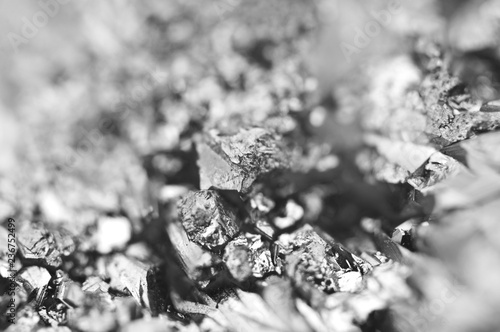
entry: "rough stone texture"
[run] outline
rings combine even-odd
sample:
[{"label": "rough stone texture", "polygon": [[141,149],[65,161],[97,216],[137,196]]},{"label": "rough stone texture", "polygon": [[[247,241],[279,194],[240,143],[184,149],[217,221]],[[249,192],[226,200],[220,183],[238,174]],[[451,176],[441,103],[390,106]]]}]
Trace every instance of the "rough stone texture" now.
[{"label": "rough stone texture", "polygon": [[[30,266],[20,271],[16,278],[18,285],[24,288],[29,298],[34,298],[36,301],[36,305],[39,305],[44,298],[48,283],[51,279],[51,275],[49,273],[45,268],[36,266]],[[34,297],[31,296],[34,294]]]},{"label": "rough stone texture", "polygon": [[287,166],[287,157],[278,137],[267,130],[260,128],[251,128],[249,129],[240,129],[237,133],[230,135],[224,135],[215,130],[209,131],[197,145],[199,157],[198,164],[200,168],[200,189],[216,188],[214,189],[236,190],[245,193],[259,176]]},{"label": "rough stone texture", "polygon": [[274,264],[271,252],[269,249],[269,245],[265,243],[260,235],[255,235],[247,233],[239,236],[227,244],[224,250],[223,260],[229,271],[234,278],[239,281],[243,281],[251,276],[258,278],[263,278],[267,273],[274,272],[281,273],[281,261],[279,258]]},{"label": "rough stone texture", "polygon": [[49,230],[42,225],[38,224],[25,223],[19,231],[19,250],[24,259],[33,262],[40,262],[51,267],[59,267],[62,262],[62,257],[71,254],[75,249],[75,245],[71,235],[67,231],[54,229]]},{"label": "rough stone texture", "polygon": [[180,203],[179,208],[179,218],[190,240],[205,248],[210,249],[219,248],[223,246],[238,234],[240,220],[237,219],[237,212],[217,191],[211,190],[200,190],[202,191],[193,192],[187,195]]},{"label": "rough stone texture", "polygon": [[[362,288],[362,275],[367,272],[368,266],[362,259],[358,258],[343,248],[337,245],[332,246],[325,241],[313,230],[311,226],[307,225],[292,233],[281,235],[278,242],[281,251],[286,257],[285,271],[291,277],[302,287],[307,283],[317,288],[326,293],[330,293],[342,291],[356,291]],[[345,282],[347,279],[356,279],[356,282]]]}]

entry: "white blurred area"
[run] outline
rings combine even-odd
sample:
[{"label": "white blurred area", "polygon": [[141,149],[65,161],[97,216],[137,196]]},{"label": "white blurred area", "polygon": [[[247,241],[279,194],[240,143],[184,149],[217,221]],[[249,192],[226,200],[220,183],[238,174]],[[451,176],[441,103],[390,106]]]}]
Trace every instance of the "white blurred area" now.
[{"label": "white blurred area", "polygon": [[[23,155],[17,160],[28,159],[28,165],[42,164],[51,154],[59,154],[73,142],[75,124],[95,116],[104,109],[112,107],[127,90],[127,83],[150,73],[155,60],[144,46],[148,41],[148,30],[143,24],[149,14],[160,13],[167,16],[176,12],[173,8],[179,5],[176,1],[163,2],[157,1],[146,4],[137,4],[133,1],[59,0],[45,0],[29,1],[1,0],[0,7],[0,148],[2,156],[0,160],[0,170],[6,171],[14,166],[15,154]],[[118,77],[124,73],[132,78]],[[79,126],[83,130],[93,130]],[[36,26],[37,14],[39,22]]]},{"label": "white blurred area", "polygon": [[[133,1],[60,0],[43,0],[31,1],[1,0],[0,8],[0,217],[12,215],[14,208],[29,214],[36,202],[43,211],[63,211],[59,208],[81,211],[75,215],[62,214],[49,219],[68,222],[93,220],[96,210],[116,209],[119,202],[118,196],[132,187],[140,193],[145,178],[140,162],[129,146],[111,135],[106,135],[100,125],[103,114],[116,110],[119,102],[130,97],[144,79],[156,74],[162,64],[151,51],[153,43],[149,37],[153,32],[145,23],[150,15],[155,14],[165,19],[178,13],[180,7],[193,6],[193,1],[157,1],[139,4]],[[35,15],[47,18],[47,22],[32,30]],[[140,107],[142,100],[137,98],[138,117],[152,110]],[[48,3],[53,15],[41,14]],[[148,99],[156,86],[152,86],[143,97]],[[81,206],[84,201],[94,202],[94,207]],[[49,192],[55,199],[47,200],[44,192]],[[21,43],[14,45],[13,38]]]}]

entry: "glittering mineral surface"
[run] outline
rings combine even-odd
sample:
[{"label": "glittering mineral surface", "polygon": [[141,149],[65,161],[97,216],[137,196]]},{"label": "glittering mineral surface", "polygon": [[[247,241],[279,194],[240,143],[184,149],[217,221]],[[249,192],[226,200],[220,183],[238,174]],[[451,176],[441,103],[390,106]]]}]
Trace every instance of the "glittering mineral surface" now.
[{"label": "glittering mineral surface", "polygon": [[243,234],[234,239],[225,246],[223,260],[232,276],[237,280],[242,281],[251,276],[261,278],[265,275],[271,272],[281,273],[281,261],[274,263],[268,245],[262,239],[261,235]]},{"label": "glittering mineral surface", "polygon": [[212,249],[223,246],[234,237],[238,233],[239,229],[238,225],[240,222],[237,218],[237,214],[235,210],[217,191],[211,190],[201,190],[187,195],[180,203],[179,217],[189,239],[208,249]]},{"label": "glittering mineral surface", "polygon": [[0,332],[113,332],[117,331],[236,332],[376,332],[445,332],[500,331],[500,108],[500,0],[428,0],[424,1],[362,0],[294,0],[6,1],[0,1],[0,84]]},{"label": "glittering mineral surface", "polygon": [[344,291],[349,291],[354,292],[358,290],[363,286],[362,277],[369,265],[345,249],[337,245],[332,246],[323,239],[309,226],[305,226],[293,233],[282,235],[279,239],[278,244],[282,249],[286,256],[286,263],[285,270],[297,281],[311,283],[324,292],[329,293]]},{"label": "glittering mineral surface", "polygon": [[287,155],[279,137],[262,128],[251,128],[247,129],[240,129],[237,133],[230,135],[224,135],[215,130],[211,130],[205,136],[204,140],[198,144],[200,175],[200,187],[204,189],[213,188],[246,192],[252,184],[260,175],[265,174],[277,169],[281,169],[287,167]]}]

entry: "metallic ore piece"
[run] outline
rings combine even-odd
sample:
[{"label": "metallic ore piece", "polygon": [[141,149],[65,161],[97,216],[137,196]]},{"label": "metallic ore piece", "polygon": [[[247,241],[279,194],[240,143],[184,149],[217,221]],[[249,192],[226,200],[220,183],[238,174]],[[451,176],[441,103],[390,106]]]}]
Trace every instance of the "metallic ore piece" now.
[{"label": "metallic ore piece", "polygon": [[443,180],[460,172],[466,171],[464,167],[459,162],[448,156],[440,152],[436,152],[430,156],[430,158],[416,171],[407,179],[407,182],[418,190],[423,191],[437,184]]},{"label": "metallic ore piece", "polygon": [[310,225],[306,225],[293,233],[281,235],[278,242],[285,257],[286,264],[285,269],[288,275],[293,278],[298,285],[310,290],[309,284],[326,293],[341,292],[354,292],[362,288],[362,275],[366,269],[364,262],[359,258],[355,256],[339,245],[330,245],[315,232]]},{"label": "metallic ore piece", "polygon": [[210,190],[204,190],[191,193],[181,201],[179,211],[179,216],[183,226],[190,240],[205,248],[210,250],[222,247],[233,238],[237,234],[239,230],[236,210],[216,191]]},{"label": "metallic ore piece", "polygon": [[231,274],[237,281],[243,281],[253,275],[254,277],[261,278],[266,274],[272,272],[281,272],[280,266],[282,261],[280,259],[276,267],[274,264],[271,257],[271,253],[267,245],[262,240],[262,236],[247,233],[247,234],[239,236],[227,244],[224,251],[223,260]]},{"label": "metallic ore piece", "polygon": [[375,135],[370,134],[365,136],[366,142],[375,147],[379,152],[382,155],[391,162],[401,167],[405,170],[411,173],[415,172],[420,166],[426,162],[432,154],[436,152],[435,148],[406,142],[399,142]]},{"label": "metallic ore piece", "polygon": [[51,278],[51,276],[45,268],[36,266],[30,266],[20,271],[16,278],[16,282],[26,290],[28,297],[33,297],[36,301],[36,306],[40,304],[44,297],[47,289],[47,286]]},{"label": "metallic ore piece", "polygon": [[27,227],[22,229],[19,233],[19,250],[24,258],[28,261],[42,261],[50,266],[58,267],[62,262],[60,254],[55,247],[53,236],[44,228],[33,225],[33,227]]},{"label": "metallic ore piece", "polygon": [[76,283],[70,280],[64,280],[57,286],[56,293],[56,298],[58,299],[69,308],[74,308],[80,306],[83,302],[84,294],[80,286]]},{"label": "metallic ore piece", "polygon": [[157,268],[149,266],[128,258],[120,254],[118,254],[112,257],[107,267],[107,271],[110,278],[110,286],[120,291],[128,291],[134,298],[138,304],[150,310],[154,316],[166,310],[166,304],[167,298],[166,287],[161,279],[160,274]]},{"label": "metallic ore piece", "polygon": [[215,130],[211,130],[197,145],[199,157],[198,164],[200,168],[200,185],[202,189],[214,188],[228,190],[236,190],[240,192],[246,192],[259,175],[267,173],[273,170],[287,167],[287,156],[277,136],[262,128],[251,128],[249,129],[241,129],[238,133],[231,135],[224,135]]},{"label": "metallic ore piece", "polygon": [[111,279],[110,284],[112,288],[122,291],[128,291],[139,304],[143,304],[149,308],[149,300],[147,296],[148,295],[147,275],[148,267],[141,263],[132,260],[122,255],[114,255],[112,258],[107,267],[107,271],[110,278]]},{"label": "metallic ore piece", "polygon": [[66,321],[67,307],[62,303],[54,302],[51,306],[47,307],[41,307],[38,312],[41,318],[47,325],[56,326]]},{"label": "metallic ore piece", "polygon": [[110,287],[109,285],[100,278],[98,277],[90,277],[83,283],[82,290],[85,292],[96,294],[102,294],[107,293]]},{"label": "metallic ore piece", "polygon": [[63,230],[49,230],[40,225],[27,223],[18,231],[18,239],[19,251],[26,261],[33,263],[42,263],[45,265],[52,267],[59,267],[62,262],[62,256],[66,256],[72,253],[75,248],[74,242],[71,236]]},{"label": "metallic ore piece", "polygon": [[196,283],[201,289],[209,284],[211,279],[215,277],[222,268],[222,263],[219,256],[205,249],[190,241],[189,240],[185,231],[178,223],[170,223],[167,228],[168,235],[173,245],[176,250],[184,270],[190,279]]},{"label": "metallic ore piece", "polygon": [[434,190],[435,198],[434,212],[458,208],[472,207],[480,202],[488,200],[500,194],[500,144],[500,132],[491,132],[476,137],[447,147],[442,151],[467,167],[460,167],[459,172],[455,172],[443,180]]},{"label": "metallic ore piece", "polygon": [[253,221],[256,230],[262,235],[269,239],[273,239],[275,234],[275,229],[270,223],[268,214],[275,206],[274,201],[268,198],[261,193],[257,193],[249,200],[250,214],[251,218]]}]

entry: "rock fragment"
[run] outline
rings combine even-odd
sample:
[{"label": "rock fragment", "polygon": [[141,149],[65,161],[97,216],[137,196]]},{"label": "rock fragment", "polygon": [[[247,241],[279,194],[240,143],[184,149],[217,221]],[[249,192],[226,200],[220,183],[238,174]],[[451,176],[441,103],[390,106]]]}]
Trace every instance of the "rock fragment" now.
[{"label": "rock fragment", "polygon": [[65,230],[49,230],[42,225],[26,223],[19,229],[18,242],[19,246],[18,249],[25,260],[32,263],[41,263],[47,266],[54,267],[59,267],[62,262],[62,256],[66,256],[72,253],[76,247],[71,236]]},{"label": "rock fragment", "polygon": [[85,292],[96,294],[98,294],[107,293],[110,287],[109,285],[100,278],[98,277],[90,277],[83,283],[82,290]]},{"label": "rock fragment", "polygon": [[82,290],[80,285],[70,280],[63,280],[58,286],[56,290],[56,298],[69,308],[74,308],[82,305],[83,301],[84,294]]},{"label": "rock fragment", "polygon": [[271,224],[264,220],[260,219],[261,220],[256,220],[254,224],[255,230],[268,239],[271,240],[274,238],[275,234],[275,230],[271,225]]},{"label": "rock fragment", "polygon": [[269,213],[275,206],[274,201],[267,197],[263,194],[259,192],[251,197],[248,203],[249,207],[249,212],[251,220],[257,231],[262,235],[271,240],[274,238],[275,228],[271,224],[269,219]]},{"label": "rock fragment", "polygon": [[315,232],[310,225],[305,225],[293,233],[281,235],[277,243],[281,248],[281,253],[285,255],[285,269],[287,273],[299,286],[310,290],[312,286],[326,293],[343,292],[351,292],[359,290],[362,286],[361,279],[363,274],[369,269],[368,265],[360,258],[354,255],[338,245],[330,245]]},{"label": "rock fragment", "polygon": [[422,145],[419,145],[408,142],[398,142],[379,136],[370,134],[365,137],[367,143],[376,147],[380,154],[386,158],[391,162],[398,165],[408,172],[411,173],[415,172],[436,150],[434,148]]},{"label": "rock fragment", "polygon": [[215,130],[209,131],[197,145],[199,157],[198,164],[200,168],[200,189],[206,189],[213,188],[227,190],[235,190],[241,192],[247,192],[251,185],[259,176],[275,170],[287,167],[287,156],[278,136],[263,128],[252,128],[248,129],[241,129],[236,133],[225,135]]},{"label": "rock fragment", "polygon": [[471,207],[495,197],[500,193],[500,150],[499,148],[500,136],[499,132],[491,132],[461,142],[443,149],[444,154],[445,153],[464,166],[460,170],[439,183],[433,191],[436,199],[434,212],[441,212],[449,209]]},{"label": "rock fragment", "polygon": [[158,289],[158,285],[151,278],[150,267],[137,261],[128,258],[123,255],[115,255],[110,260],[107,267],[107,271],[110,278],[110,286],[116,290],[129,292],[139,304],[155,312],[157,308],[161,307],[161,302],[166,299],[166,294],[161,294],[161,290]]},{"label": "rock fragment", "polygon": [[435,185],[447,178],[455,175],[462,171],[466,171],[463,165],[462,165],[456,160],[440,152],[434,152],[429,158],[421,167],[408,177],[407,182],[415,188],[421,191],[430,190]]},{"label": "rock fragment", "polygon": [[219,248],[223,246],[233,238],[235,237],[239,230],[239,226],[240,222],[237,216],[237,210],[216,191],[212,190],[202,190],[197,192],[193,192],[187,195],[179,204],[179,218],[190,240],[207,249],[211,250]]},{"label": "rock fragment", "polygon": [[281,260],[278,260],[276,266],[273,262],[271,251],[269,250],[269,246],[264,243],[261,236],[247,233],[239,236],[227,244],[224,251],[223,260],[229,271],[234,278],[239,281],[243,281],[252,276],[258,278],[262,278],[267,274],[273,272],[281,273]]},{"label": "rock fragment", "polygon": [[[181,280],[177,281],[176,285],[171,285],[170,281],[167,277],[166,269],[174,269],[177,267],[171,266],[146,264],[130,258],[122,254],[115,254],[106,261],[106,275],[110,280],[109,287],[116,292],[132,295],[137,304],[149,310],[153,316],[168,312],[171,304],[170,290],[178,290],[174,287],[181,285]],[[95,290],[93,295],[105,295],[109,294],[98,289],[108,287],[97,281],[97,287],[93,287]],[[88,287],[86,292],[89,293]]]},{"label": "rock fragment", "polygon": [[51,275],[49,273],[45,268],[36,266],[30,266],[20,271],[16,278],[16,282],[22,287],[23,287],[27,294],[29,299],[34,299],[37,306],[41,304],[46,294],[48,285],[51,279]]},{"label": "rock fragment", "polygon": [[205,249],[188,239],[186,232],[182,226],[177,223],[170,223],[167,227],[167,232],[173,246],[176,250],[184,270],[188,277],[202,289],[208,286],[217,276],[219,271],[223,269],[223,265],[219,256]]}]

